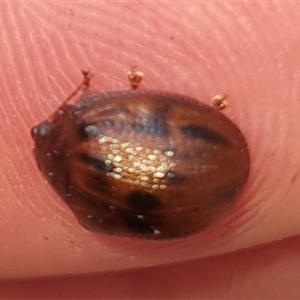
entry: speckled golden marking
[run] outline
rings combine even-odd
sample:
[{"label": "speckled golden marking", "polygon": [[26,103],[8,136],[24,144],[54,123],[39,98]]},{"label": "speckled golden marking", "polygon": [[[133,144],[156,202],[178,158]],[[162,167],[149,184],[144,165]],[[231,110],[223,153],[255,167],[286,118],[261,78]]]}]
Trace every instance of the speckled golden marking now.
[{"label": "speckled golden marking", "polygon": [[166,177],[168,171],[172,171],[176,166],[175,162],[170,159],[174,154],[173,150],[164,152],[157,149],[152,150],[152,149],[142,147],[137,141],[134,145],[128,142],[123,143],[116,138],[108,137],[101,137],[98,141],[101,146],[101,156],[104,157],[105,164],[112,167],[112,172],[107,172],[106,176],[114,178],[130,185],[139,187],[141,186],[146,190],[150,191],[160,189],[165,189],[167,185]]}]

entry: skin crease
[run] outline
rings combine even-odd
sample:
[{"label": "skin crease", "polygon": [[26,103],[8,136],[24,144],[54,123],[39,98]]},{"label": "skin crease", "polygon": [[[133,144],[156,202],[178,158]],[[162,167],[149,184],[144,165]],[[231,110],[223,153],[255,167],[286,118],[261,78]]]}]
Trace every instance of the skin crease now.
[{"label": "skin crease", "polygon": [[[299,194],[300,190],[299,129],[299,99],[300,3],[262,2],[243,4],[230,2],[214,3],[140,3],[131,1],[122,3],[18,3],[8,2],[0,4],[1,52],[1,76],[0,179],[1,205],[0,234],[0,299],[15,298],[115,298],[296,298],[300,296],[299,279],[300,211]],[[233,211],[205,233],[177,241],[156,242],[97,235],[84,230],[79,226],[71,212],[45,182],[38,170],[31,152],[33,145],[29,132],[32,126],[47,118],[74,89],[81,80],[80,69],[89,69],[94,75],[92,85],[99,90],[127,89],[126,72],[131,65],[137,65],[147,75],[139,88],[168,90],[190,96],[209,104],[214,95],[220,93],[228,94],[229,106],[222,112],[236,123],[248,140],[251,158],[251,174],[243,194]],[[38,279],[47,276],[59,276],[59,279]],[[67,274],[80,276],[74,280],[66,278]],[[83,276],[98,271],[100,275]],[[113,271],[108,276],[104,271]]]}]

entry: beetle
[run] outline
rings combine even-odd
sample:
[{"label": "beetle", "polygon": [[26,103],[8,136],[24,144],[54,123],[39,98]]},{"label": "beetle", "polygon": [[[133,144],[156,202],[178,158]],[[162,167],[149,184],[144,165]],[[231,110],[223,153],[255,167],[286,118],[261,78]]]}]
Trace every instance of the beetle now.
[{"label": "beetle", "polygon": [[[190,97],[163,91],[137,89],[144,73],[132,70],[127,74],[133,89],[121,91],[101,92],[91,91],[89,87],[91,77],[89,72],[84,72],[84,81],[67,100],[46,120],[32,128],[31,134],[35,143],[34,154],[39,168],[45,177],[60,196],[69,206],[82,226],[89,230],[109,234],[152,239],[166,239],[183,237],[203,231],[218,219],[235,204],[248,178],[250,166],[250,156],[245,138],[236,125],[217,110]],[[70,101],[80,90],[84,91],[72,105]]]}]

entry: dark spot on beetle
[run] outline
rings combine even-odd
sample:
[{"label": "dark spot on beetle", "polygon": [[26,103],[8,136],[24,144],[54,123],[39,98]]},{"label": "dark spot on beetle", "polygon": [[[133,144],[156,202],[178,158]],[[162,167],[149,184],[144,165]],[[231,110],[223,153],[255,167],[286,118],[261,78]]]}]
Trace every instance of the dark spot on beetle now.
[{"label": "dark spot on beetle", "polygon": [[146,135],[150,135],[160,137],[166,137],[169,135],[169,131],[163,117],[162,117],[161,113],[156,113],[152,118],[146,119],[141,122],[138,121],[132,125],[132,128],[135,132],[140,133]]},{"label": "dark spot on beetle", "polygon": [[112,167],[107,165],[104,160],[98,157],[94,156],[84,153],[80,153],[78,156],[79,159],[85,163],[88,164],[90,168],[95,170],[98,171],[108,173],[106,172],[111,172],[113,171]]},{"label": "dark spot on beetle", "polygon": [[148,216],[140,215],[128,215],[125,221],[127,228],[137,233],[146,234],[155,234],[155,232],[159,233],[158,226],[158,221]]},{"label": "dark spot on beetle", "polygon": [[127,197],[126,201],[129,206],[134,209],[141,210],[151,210],[158,209],[161,205],[161,201],[154,195],[146,191],[134,191]]},{"label": "dark spot on beetle", "polygon": [[195,125],[188,125],[181,127],[181,131],[185,136],[189,138],[202,139],[206,140],[207,142],[214,143],[222,144],[227,146],[230,145],[229,141],[220,134],[206,127]]}]

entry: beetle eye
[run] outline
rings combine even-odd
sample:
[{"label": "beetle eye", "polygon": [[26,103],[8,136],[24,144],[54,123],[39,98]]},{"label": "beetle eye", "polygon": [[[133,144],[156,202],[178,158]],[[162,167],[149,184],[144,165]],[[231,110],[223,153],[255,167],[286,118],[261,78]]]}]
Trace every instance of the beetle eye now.
[{"label": "beetle eye", "polygon": [[53,128],[53,124],[47,121],[46,121],[36,126],[31,129],[31,134],[33,138],[34,139],[43,138],[47,137],[51,133]]}]

